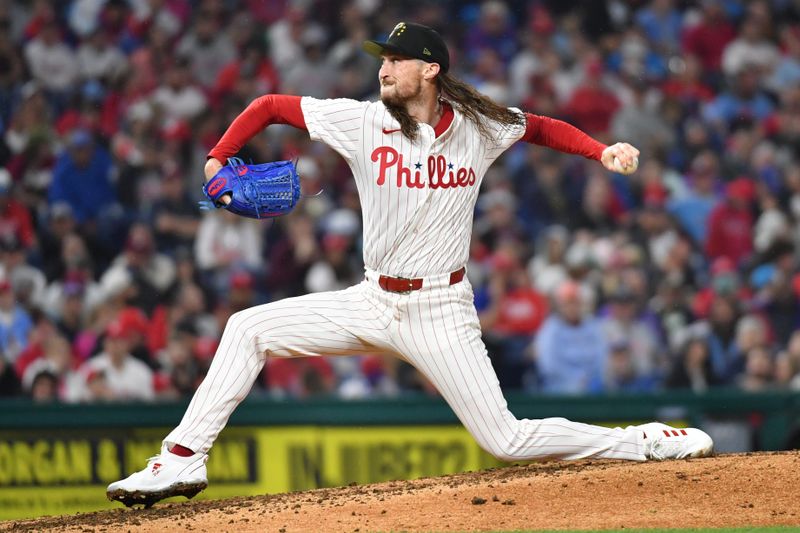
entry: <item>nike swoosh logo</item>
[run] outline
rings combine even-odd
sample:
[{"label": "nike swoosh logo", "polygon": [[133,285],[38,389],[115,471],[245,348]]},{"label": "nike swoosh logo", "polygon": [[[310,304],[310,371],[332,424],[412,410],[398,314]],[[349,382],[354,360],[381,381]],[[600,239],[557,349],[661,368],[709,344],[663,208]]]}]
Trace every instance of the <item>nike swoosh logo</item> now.
[{"label": "nike swoosh logo", "polygon": [[401,131],[401,128],[395,129],[389,129],[383,128],[382,130],[383,134],[389,134]]}]

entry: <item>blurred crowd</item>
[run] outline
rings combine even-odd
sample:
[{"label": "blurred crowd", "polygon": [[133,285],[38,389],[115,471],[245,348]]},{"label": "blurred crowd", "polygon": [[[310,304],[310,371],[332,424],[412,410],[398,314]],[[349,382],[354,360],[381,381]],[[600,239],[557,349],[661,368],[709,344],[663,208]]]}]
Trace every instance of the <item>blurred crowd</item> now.
[{"label": "blurred crowd", "polygon": [[[624,0],[561,2],[554,0],[421,1],[337,0],[13,0],[0,3],[0,395],[73,402],[173,399],[190,395],[206,372],[227,318],[237,310],[295,295],[344,288],[363,279],[359,201],[348,167],[335,153],[288,126],[274,126],[255,137],[239,155],[255,162],[298,158],[305,197],[293,214],[268,223],[198,208],[205,156],[233,119],[252,99],[268,92],[377,100],[377,61],[360,51],[363,39],[386,37],[398,20],[417,21],[439,29],[449,44],[456,74],[499,102],[570,122],[604,142],[629,141],[641,149],[639,172],[627,177],[608,172],[595,162],[519,142],[486,174],[477,206],[468,272],[489,353],[503,387],[535,393],[582,394],[735,387],[750,391],[800,388],[800,165],[800,5],[787,0]],[[253,392],[289,399],[323,393],[352,398],[432,390],[423,377],[403,362],[377,355],[370,357],[270,359]]]}]

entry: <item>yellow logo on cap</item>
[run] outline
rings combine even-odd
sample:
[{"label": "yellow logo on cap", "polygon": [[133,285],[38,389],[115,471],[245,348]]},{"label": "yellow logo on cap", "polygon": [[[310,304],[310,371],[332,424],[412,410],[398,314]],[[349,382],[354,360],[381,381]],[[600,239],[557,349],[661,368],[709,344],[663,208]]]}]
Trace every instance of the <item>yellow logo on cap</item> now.
[{"label": "yellow logo on cap", "polygon": [[406,28],[406,24],[403,22],[399,22],[394,28],[390,34],[390,38],[395,35],[395,34],[399,36],[400,35],[404,32]]},{"label": "yellow logo on cap", "polygon": [[431,54],[431,52],[426,48],[424,48],[422,54],[430,56]]}]

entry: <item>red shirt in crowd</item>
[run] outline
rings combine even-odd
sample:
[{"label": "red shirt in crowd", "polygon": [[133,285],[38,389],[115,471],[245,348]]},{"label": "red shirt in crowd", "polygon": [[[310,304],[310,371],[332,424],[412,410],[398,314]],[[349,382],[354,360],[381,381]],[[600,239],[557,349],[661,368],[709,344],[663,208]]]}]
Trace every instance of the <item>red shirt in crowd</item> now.
[{"label": "red shirt in crowd", "polygon": [[736,31],[733,25],[724,19],[719,21],[705,21],[687,30],[683,37],[682,47],[684,52],[695,55],[699,58],[705,71],[719,72],[721,66],[721,59],[724,49],[736,36]]},{"label": "red shirt in crowd", "polygon": [[728,202],[723,202],[710,213],[708,224],[708,233],[706,243],[706,252],[711,260],[726,256],[738,264],[753,252],[753,238],[752,227],[754,222],[751,214],[748,210],[735,207]]},{"label": "red shirt in crowd", "polygon": [[0,235],[6,235],[13,234],[26,249],[34,245],[35,235],[30,213],[21,203],[13,199],[8,198],[3,201],[3,205],[0,209]]},{"label": "red shirt in crowd", "polygon": [[620,106],[620,102],[614,94],[605,88],[587,85],[576,89],[568,102],[564,107],[564,111],[578,128],[592,134],[608,131],[611,120]]},{"label": "red shirt in crowd", "polygon": [[506,335],[531,335],[537,331],[548,314],[548,303],[546,298],[530,287],[518,287],[504,294],[500,299],[497,322],[493,328],[494,332]]}]

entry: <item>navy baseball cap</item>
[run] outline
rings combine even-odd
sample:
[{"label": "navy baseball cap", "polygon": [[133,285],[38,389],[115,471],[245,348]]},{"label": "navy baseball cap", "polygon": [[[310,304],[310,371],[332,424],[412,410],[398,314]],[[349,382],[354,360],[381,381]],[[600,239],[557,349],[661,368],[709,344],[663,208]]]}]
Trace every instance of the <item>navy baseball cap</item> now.
[{"label": "navy baseball cap", "polygon": [[430,63],[439,63],[442,72],[447,72],[449,68],[449,52],[445,43],[440,34],[431,28],[420,24],[400,22],[395,26],[386,42],[371,40],[365,41],[362,46],[365,51],[371,55],[379,57],[383,54],[392,53],[418,59]]}]

